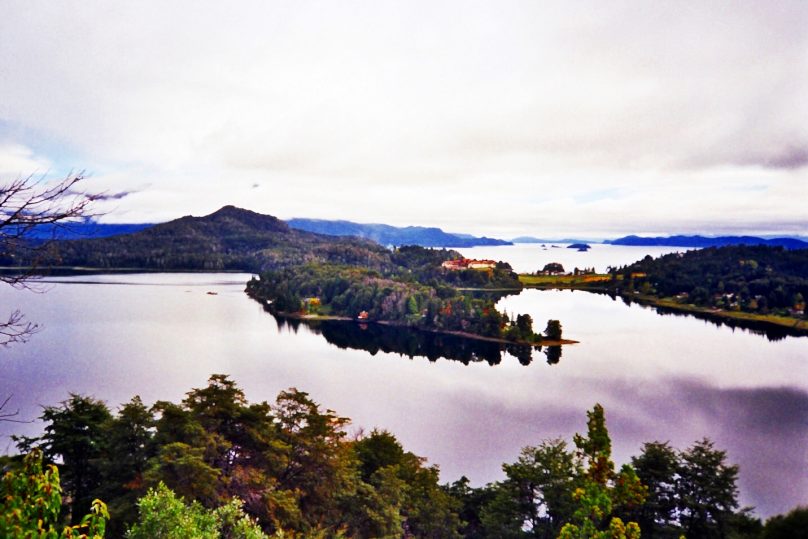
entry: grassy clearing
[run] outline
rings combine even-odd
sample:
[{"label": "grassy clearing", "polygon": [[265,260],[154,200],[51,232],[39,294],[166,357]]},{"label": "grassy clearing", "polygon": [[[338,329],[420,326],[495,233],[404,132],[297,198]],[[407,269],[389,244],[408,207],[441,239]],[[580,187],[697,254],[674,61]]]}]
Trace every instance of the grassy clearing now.
[{"label": "grassy clearing", "polygon": [[524,286],[531,287],[574,287],[579,286],[584,287],[591,284],[610,281],[612,277],[608,274],[566,275],[542,275],[520,274],[518,279]]}]

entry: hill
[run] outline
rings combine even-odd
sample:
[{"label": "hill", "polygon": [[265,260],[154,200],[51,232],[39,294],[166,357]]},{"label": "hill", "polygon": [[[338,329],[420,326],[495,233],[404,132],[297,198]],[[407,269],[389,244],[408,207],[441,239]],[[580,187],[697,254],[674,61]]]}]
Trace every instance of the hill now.
[{"label": "hill", "polygon": [[[226,206],[211,214],[201,217],[187,216],[128,234],[80,240],[53,241],[50,254],[43,264],[57,266],[77,266],[104,269],[134,268],[167,271],[192,270],[234,270],[256,272],[310,262],[323,262],[345,264],[359,264],[376,267],[389,263],[390,252],[371,241],[354,238],[337,238],[292,229],[284,222],[274,217],[230,206]],[[27,261],[12,258],[0,261],[4,265],[25,265]]]},{"label": "hill", "polygon": [[329,220],[294,218],[287,221],[290,227],[300,230],[334,236],[352,236],[370,239],[382,245],[416,245],[426,247],[461,247],[511,245],[511,243],[503,240],[485,237],[477,237],[465,234],[456,234],[444,232],[441,228],[413,226],[399,227],[383,224],[364,224],[341,220]]},{"label": "hill", "polygon": [[731,236],[709,237],[697,235],[691,236],[677,235],[666,237],[641,237],[634,235],[630,235],[617,239],[604,241],[604,243],[616,245],[635,246],[673,246],[701,248],[740,245],[755,245],[778,246],[790,249],[799,249],[808,248],[808,242],[793,238],[786,237],[767,239],[750,236]]}]

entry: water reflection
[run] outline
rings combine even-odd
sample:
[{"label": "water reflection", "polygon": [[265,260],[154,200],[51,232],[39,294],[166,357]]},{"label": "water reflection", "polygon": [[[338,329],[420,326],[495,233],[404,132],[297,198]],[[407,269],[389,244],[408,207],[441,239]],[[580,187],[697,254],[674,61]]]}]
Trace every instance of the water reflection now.
[{"label": "water reflection", "polygon": [[[662,316],[692,317],[706,321],[718,327],[725,326],[733,330],[738,329],[757,335],[763,336],[770,341],[779,341],[791,337],[804,337],[806,333],[784,326],[780,326],[754,321],[740,320],[724,318],[717,314],[694,312],[686,312],[666,307],[647,305],[640,302],[632,301],[631,298],[623,296],[622,300],[628,307],[635,303],[642,307],[654,310],[658,314]],[[616,299],[613,295],[611,299]]]},{"label": "water reflection", "polygon": [[[305,324],[310,331],[325,338],[327,342],[341,349],[363,350],[375,355],[380,352],[397,354],[411,358],[424,357],[433,363],[441,357],[466,364],[485,362],[492,366],[501,364],[503,351],[515,357],[525,367],[533,362],[533,350],[541,351],[541,346],[532,347],[524,345],[504,344],[466,338],[454,335],[437,333],[408,328],[403,328],[373,323],[368,324],[343,321],[303,321],[273,315],[280,330],[287,328],[297,333],[300,324]],[[548,352],[548,363],[557,363],[560,358],[560,346],[557,346],[558,351],[552,352],[553,362]]]}]

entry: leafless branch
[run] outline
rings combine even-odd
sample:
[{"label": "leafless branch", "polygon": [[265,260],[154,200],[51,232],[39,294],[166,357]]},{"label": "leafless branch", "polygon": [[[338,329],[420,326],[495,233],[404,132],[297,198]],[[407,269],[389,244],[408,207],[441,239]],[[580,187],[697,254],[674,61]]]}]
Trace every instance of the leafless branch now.
[{"label": "leafless branch", "polygon": [[[0,265],[10,270],[0,274],[0,281],[17,288],[31,288],[37,275],[41,273],[51,251],[52,241],[58,238],[60,232],[73,225],[96,216],[90,212],[92,203],[104,196],[89,194],[78,188],[85,175],[82,171],[76,174],[71,173],[58,182],[52,182],[43,177],[28,176],[16,179],[5,185],[0,186]],[[6,322],[0,322],[0,346],[24,342],[38,330],[38,326],[25,320],[24,315],[18,311],[13,311]],[[43,237],[43,229],[48,234]]]},{"label": "leafless branch", "polygon": [[0,404],[0,421],[12,422],[17,423],[30,423],[34,420],[29,420],[27,421],[23,420],[15,419],[19,414],[19,410],[16,410],[13,412],[4,411],[5,408],[13,396],[14,395],[9,395]]}]

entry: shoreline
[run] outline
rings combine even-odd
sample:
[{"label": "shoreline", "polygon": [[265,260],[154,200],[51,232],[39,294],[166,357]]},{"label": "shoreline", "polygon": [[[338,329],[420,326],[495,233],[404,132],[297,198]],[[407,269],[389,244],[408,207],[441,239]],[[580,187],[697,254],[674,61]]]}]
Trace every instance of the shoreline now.
[{"label": "shoreline", "polygon": [[[719,320],[755,324],[788,329],[802,336],[808,336],[808,320],[772,314],[767,315],[740,311],[730,311],[695,305],[680,303],[670,298],[661,298],[649,295],[633,294],[622,292],[615,295],[644,306],[657,307],[695,316],[699,315]],[[570,276],[561,276],[556,280],[544,277],[541,282],[526,283],[520,274],[520,279],[526,289],[549,290],[574,290],[593,293],[613,293],[609,288],[596,285],[606,279],[594,279],[587,282],[574,282]],[[534,276],[526,275],[528,279]]]}]

